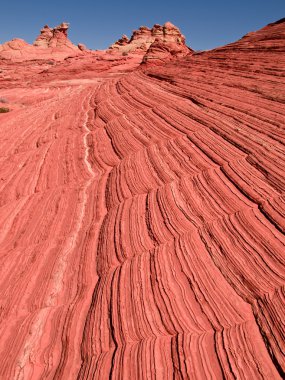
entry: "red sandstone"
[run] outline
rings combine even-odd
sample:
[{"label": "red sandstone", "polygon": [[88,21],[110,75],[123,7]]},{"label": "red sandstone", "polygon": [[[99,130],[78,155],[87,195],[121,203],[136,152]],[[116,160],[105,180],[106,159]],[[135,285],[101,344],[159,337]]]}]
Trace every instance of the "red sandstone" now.
[{"label": "red sandstone", "polygon": [[90,51],[83,46],[75,47],[67,38],[67,23],[55,28],[44,27],[33,46],[17,39],[0,46],[0,103],[11,111],[0,115],[1,134],[0,213],[0,335],[0,378],[5,379],[242,379],[282,379],[285,371],[284,309],[285,299],[285,132],[285,23],[283,19],[226,46],[198,54],[186,46],[184,36],[170,23],[137,30],[129,40],[125,35],[106,51]]}]

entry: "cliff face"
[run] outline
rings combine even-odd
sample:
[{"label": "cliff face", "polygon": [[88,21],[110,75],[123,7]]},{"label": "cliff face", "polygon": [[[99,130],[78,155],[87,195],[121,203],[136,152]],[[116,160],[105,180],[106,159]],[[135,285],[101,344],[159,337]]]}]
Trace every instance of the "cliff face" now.
[{"label": "cliff face", "polygon": [[[2,60],[0,102],[11,111],[0,115],[1,133],[0,156],[0,283],[1,300],[0,317],[0,378],[7,379],[212,379],[283,379],[285,371],[285,335],[283,318],[285,309],[285,108],[285,20],[280,20],[231,44],[210,51],[179,56],[172,53],[185,43],[176,28],[171,26],[139,29],[130,40],[124,36],[113,50],[72,57],[52,64],[46,62]],[[46,51],[52,38],[50,29],[45,28],[37,43],[43,43]],[[120,49],[131,46],[137,46],[124,57]],[[17,47],[25,43],[17,39]],[[146,63],[140,64],[146,53]],[[150,65],[152,59],[160,64]]]}]

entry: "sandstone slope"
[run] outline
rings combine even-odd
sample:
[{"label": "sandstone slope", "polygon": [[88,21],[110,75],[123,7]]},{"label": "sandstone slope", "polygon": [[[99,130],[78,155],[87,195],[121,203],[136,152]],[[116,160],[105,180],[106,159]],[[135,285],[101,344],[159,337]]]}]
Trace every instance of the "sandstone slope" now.
[{"label": "sandstone slope", "polygon": [[[113,54],[72,58],[48,68],[40,73],[39,62],[22,64],[5,62],[10,78],[2,79],[0,98],[13,111],[0,115],[1,130],[0,221],[0,335],[0,379],[282,379],[285,372],[284,306],[285,300],[285,122],[285,20],[281,20],[226,46],[207,52],[187,54],[163,65],[139,65],[139,54],[117,57]],[[125,38],[119,46],[128,46]]]}]

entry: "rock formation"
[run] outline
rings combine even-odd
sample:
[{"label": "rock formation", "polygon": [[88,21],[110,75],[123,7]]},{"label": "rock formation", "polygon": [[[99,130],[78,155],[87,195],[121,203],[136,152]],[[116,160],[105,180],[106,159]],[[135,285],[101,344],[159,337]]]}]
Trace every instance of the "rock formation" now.
[{"label": "rock formation", "polygon": [[174,58],[181,58],[189,54],[190,52],[193,53],[193,50],[187,47],[185,43],[185,37],[183,36],[178,28],[169,22],[166,22],[162,28],[158,25],[155,25],[153,34],[155,38],[154,42],[150,46],[145,55],[143,59],[143,64],[149,64],[153,65],[162,64]]},{"label": "rock formation", "polygon": [[115,51],[115,52],[119,52],[123,54],[134,52],[139,53],[145,53],[150,45],[154,41],[154,37],[152,35],[152,30],[145,26],[141,26],[138,30],[133,31],[132,38],[131,36],[130,41],[127,36],[123,35],[121,39],[116,42],[112,45],[108,48]]},{"label": "rock formation", "polygon": [[120,49],[121,46],[126,46],[129,42],[129,38],[125,35],[124,35],[112,45],[111,46],[110,48],[113,49]]},{"label": "rock formation", "polygon": [[37,38],[33,44],[35,46],[43,48],[65,48],[76,49],[76,46],[72,44],[70,40],[68,38],[68,34],[69,24],[67,23],[63,23],[58,26],[54,28],[51,28],[47,25],[45,25],[41,31],[40,35]]},{"label": "rock formation", "polygon": [[[125,34],[111,46],[105,53],[105,57],[109,60],[109,54],[127,56],[131,54],[141,55],[141,61],[144,64],[160,64],[174,58],[182,57],[193,51],[185,45],[185,38],[181,33],[179,29],[169,22],[163,25],[155,24],[152,29],[143,26],[134,31],[130,41]],[[69,24],[65,22],[54,28],[50,28],[47,24],[43,27],[39,35],[31,46],[23,40],[17,39],[7,42],[0,46],[0,58],[22,61],[40,59],[52,59],[58,61],[66,59],[67,57],[79,55],[87,51],[95,56],[101,56],[101,53],[93,52],[87,49],[85,45],[80,43],[76,47],[68,38],[68,34]]]},{"label": "rock formation", "polygon": [[[205,52],[182,55],[161,65],[162,54],[168,59],[185,41],[171,25],[140,30],[129,40],[120,41],[118,54],[106,51],[79,55],[60,61],[14,61],[1,58],[0,98],[11,111],[0,115],[1,134],[0,157],[0,336],[0,379],[66,379],[70,380],[109,379],[258,379],[275,380],[284,378],[285,370],[284,314],[285,310],[285,79],[285,20],[280,20],[229,45]],[[159,65],[140,64],[146,51]],[[134,51],[123,57],[119,49],[136,45]],[[21,48],[23,41],[14,39],[13,48]],[[41,42],[48,40],[49,31],[46,27]],[[41,51],[52,48],[35,46]]]},{"label": "rock formation", "polygon": [[31,45],[20,39],[14,39],[1,45],[0,46],[0,57],[8,59],[21,60],[21,61],[39,59],[49,59],[62,60],[71,55],[75,55],[84,50],[72,44],[72,43],[68,38],[69,23],[63,23],[54,28],[51,28],[46,24],[41,31],[41,32],[32,45]]},{"label": "rock formation", "polygon": [[128,40],[127,36],[124,36],[109,48],[109,49],[122,54],[137,53],[145,55],[143,62],[148,64],[150,61],[155,64],[167,61],[173,57],[182,57],[190,53],[191,50],[185,44],[185,38],[181,33],[179,29],[171,23],[167,22],[162,26],[156,23],[151,30],[148,27],[142,26],[137,30],[134,31],[130,40]]},{"label": "rock formation", "polygon": [[88,50],[87,49],[86,45],[85,45],[81,43],[80,43],[76,46],[78,46],[79,50],[84,51]]},{"label": "rock formation", "polygon": [[22,54],[22,52],[30,48],[30,46],[28,43],[21,39],[16,38],[1,45],[0,46],[0,57],[9,59],[12,58],[21,58]]}]

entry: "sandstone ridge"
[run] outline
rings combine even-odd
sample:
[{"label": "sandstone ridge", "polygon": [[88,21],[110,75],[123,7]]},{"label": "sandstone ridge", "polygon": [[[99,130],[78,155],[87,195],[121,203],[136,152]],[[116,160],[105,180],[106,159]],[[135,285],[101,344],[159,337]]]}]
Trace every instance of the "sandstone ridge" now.
[{"label": "sandstone ridge", "polygon": [[[226,379],[285,380],[285,92],[285,22],[281,20],[249,34],[235,42],[213,50],[183,55],[179,49],[185,42],[176,27],[171,25],[139,28],[130,39],[125,36],[117,43],[118,48],[94,52],[84,52],[56,61],[0,59],[0,106],[10,110],[0,114],[1,135],[0,154],[0,379],[37,380],[91,380],[112,379],[151,380]],[[35,51],[51,53],[66,40],[65,27],[56,30],[46,27],[37,42],[45,46],[32,46]],[[26,42],[14,39],[9,49],[26,50]],[[121,48],[137,47],[123,56]]]},{"label": "sandstone ridge", "polygon": [[22,61],[41,59],[51,59],[59,61],[68,57],[77,56],[88,53],[100,58],[104,56],[106,60],[110,59],[109,54],[116,56],[139,55],[143,64],[159,64],[176,58],[180,58],[192,52],[192,49],[188,48],[185,43],[185,38],[179,29],[171,23],[167,22],[163,25],[155,24],[151,29],[143,25],[138,29],[134,31],[130,39],[125,34],[106,50],[98,51],[92,51],[87,49],[85,45],[80,43],[76,47],[68,38],[69,23],[64,22],[53,28],[46,25],[42,28],[39,35],[31,46],[22,39],[14,39],[5,43],[0,46],[0,58]]}]

